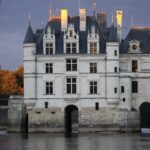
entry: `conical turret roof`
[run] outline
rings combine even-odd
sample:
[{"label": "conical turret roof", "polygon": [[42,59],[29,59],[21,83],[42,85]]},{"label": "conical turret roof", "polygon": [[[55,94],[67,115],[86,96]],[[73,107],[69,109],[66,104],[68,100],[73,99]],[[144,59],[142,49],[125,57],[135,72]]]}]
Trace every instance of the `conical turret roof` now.
[{"label": "conical turret roof", "polygon": [[33,31],[30,25],[31,24],[29,24],[26,34],[25,38],[23,43],[25,44],[30,43],[35,43],[35,39]]}]

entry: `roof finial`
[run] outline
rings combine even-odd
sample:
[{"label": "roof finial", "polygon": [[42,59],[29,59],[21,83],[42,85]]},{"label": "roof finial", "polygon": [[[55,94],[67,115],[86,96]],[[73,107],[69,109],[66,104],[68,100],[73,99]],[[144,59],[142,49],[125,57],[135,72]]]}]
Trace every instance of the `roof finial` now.
[{"label": "roof finial", "polygon": [[114,15],[112,13],[112,25],[114,25]]},{"label": "roof finial", "polygon": [[28,17],[29,25],[31,25],[31,14],[29,13]]},{"label": "roof finial", "polygon": [[80,9],[80,0],[79,0],[78,4],[79,6],[79,11]]},{"label": "roof finial", "polygon": [[93,17],[96,17],[96,1],[94,0],[93,5]]},{"label": "roof finial", "polygon": [[56,11],[57,16],[59,16],[59,8],[57,8]]},{"label": "roof finial", "polygon": [[50,0],[50,12],[49,16],[48,21],[51,21],[52,17],[52,0]]}]

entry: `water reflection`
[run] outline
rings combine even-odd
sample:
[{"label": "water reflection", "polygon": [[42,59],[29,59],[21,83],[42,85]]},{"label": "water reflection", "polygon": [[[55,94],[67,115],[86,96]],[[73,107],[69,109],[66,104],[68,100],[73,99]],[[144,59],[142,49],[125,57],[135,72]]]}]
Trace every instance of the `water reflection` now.
[{"label": "water reflection", "polygon": [[150,148],[150,137],[141,137],[140,135],[136,134],[132,135],[124,134],[81,134],[77,137],[78,136],[74,136],[69,138],[65,138],[63,134],[31,134],[27,135],[0,133],[0,150],[121,150],[149,150]]}]

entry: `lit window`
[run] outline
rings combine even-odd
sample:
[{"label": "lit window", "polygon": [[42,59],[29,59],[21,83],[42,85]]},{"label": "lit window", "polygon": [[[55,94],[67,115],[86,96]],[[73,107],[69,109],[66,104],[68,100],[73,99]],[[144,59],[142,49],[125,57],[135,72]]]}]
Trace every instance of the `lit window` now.
[{"label": "lit window", "polygon": [[132,81],[132,93],[138,93],[138,82],[136,81]]},{"label": "lit window", "polygon": [[53,43],[46,43],[46,55],[52,55],[53,53]]},{"label": "lit window", "polygon": [[90,43],[90,54],[96,54],[97,52],[97,43]]},{"label": "lit window", "polygon": [[67,59],[66,62],[66,71],[77,71],[77,59]]},{"label": "lit window", "polygon": [[68,54],[72,53],[76,53],[77,48],[76,47],[76,43],[66,43],[66,53]]},{"label": "lit window", "polygon": [[132,72],[137,72],[138,65],[137,60],[133,60],[132,63]]},{"label": "lit window", "polygon": [[97,94],[97,82],[95,81],[91,81],[90,84],[90,94]]},{"label": "lit window", "polygon": [[53,82],[46,82],[46,94],[51,95],[49,94],[53,94]]},{"label": "lit window", "polygon": [[48,74],[49,73],[53,73],[53,64],[51,63],[46,63],[46,73]]},{"label": "lit window", "polygon": [[70,77],[68,78],[66,78],[66,88],[67,94],[76,94],[76,78]]},{"label": "lit window", "polygon": [[90,63],[90,73],[97,73],[97,63]]}]

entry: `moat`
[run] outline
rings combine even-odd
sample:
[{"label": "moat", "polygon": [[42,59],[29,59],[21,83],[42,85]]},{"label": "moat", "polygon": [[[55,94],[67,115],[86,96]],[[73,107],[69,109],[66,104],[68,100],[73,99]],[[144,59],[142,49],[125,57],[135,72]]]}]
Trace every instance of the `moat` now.
[{"label": "moat", "polygon": [[150,148],[150,137],[143,137],[138,134],[117,134],[113,133],[101,134],[97,133],[93,134],[81,134],[77,137],[67,138],[65,138],[63,134],[57,134],[41,133],[29,134],[28,136],[19,134],[11,134],[4,132],[0,132],[0,150],[121,150],[149,150]]}]

